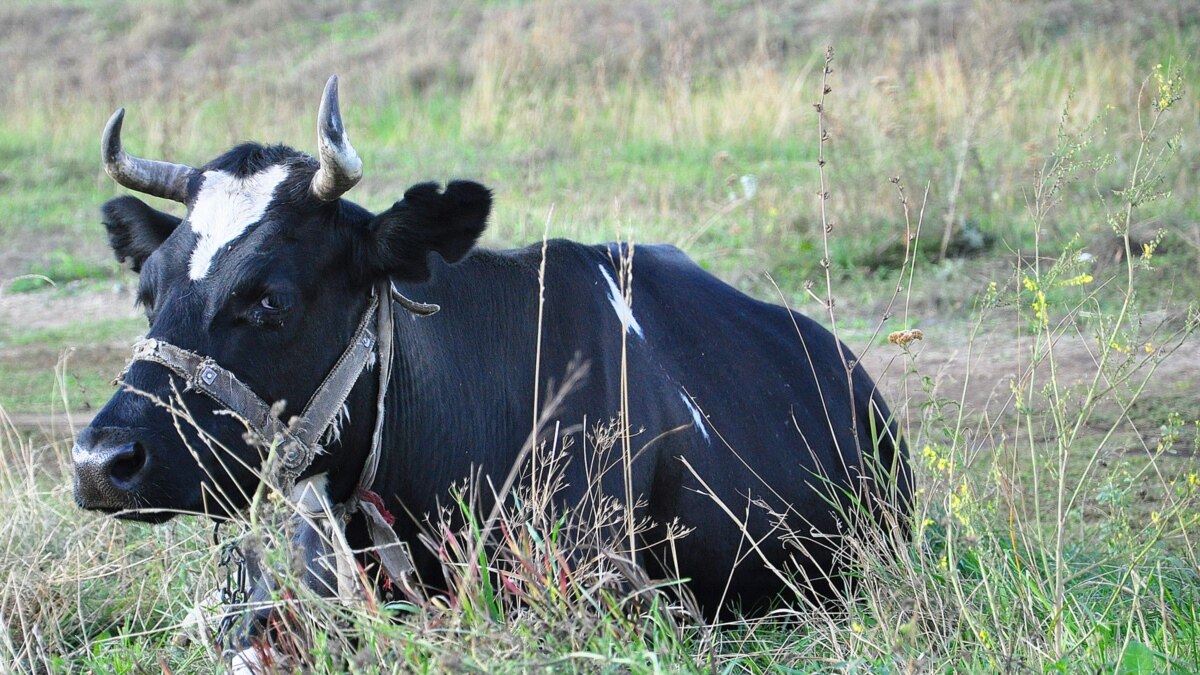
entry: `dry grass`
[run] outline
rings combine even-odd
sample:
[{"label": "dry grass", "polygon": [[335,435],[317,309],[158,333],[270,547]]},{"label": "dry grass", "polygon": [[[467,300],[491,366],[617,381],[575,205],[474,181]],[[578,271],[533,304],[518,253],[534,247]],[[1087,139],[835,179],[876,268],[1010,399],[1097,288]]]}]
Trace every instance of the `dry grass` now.
[{"label": "dry grass", "polygon": [[[1046,146],[1065,108],[1078,127],[1116,107],[1106,131],[1118,149],[1129,144],[1140,79],[1154,63],[1187,59],[1180,37],[1197,18],[1181,5],[1065,2],[1026,6],[987,2],[859,4],[769,2],[744,10],[700,1],[463,4],[416,2],[401,10],[345,9],[341,3],[263,0],[233,7],[217,1],[130,7],[114,0],[76,8],[21,6],[4,10],[0,62],[8,63],[12,79],[1,95],[7,132],[47,139],[50,152],[92,144],[101,120],[117,105],[130,106],[142,153],[200,160],[244,138],[277,139],[309,147],[313,91],[330,71],[342,74],[353,133],[373,161],[362,195],[392,196],[419,166],[399,152],[405,147],[427,154],[431,138],[508,153],[527,147],[535,168],[546,168],[544,158],[581,153],[601,180],[601,166],[625,155],[696,149],[707,162],[723,150],[732,162],[713,167],[717,182],[737,171],[763,171],[761,206],[804,236],[811,232],[811,201],[797,187],[813,174],[787,165],[756,166],[761,147],[785,147],[784,163],[807,159],[808,151],[794,142],[807,133],[811,100],[801,90],[819,63],[821,45],[834,43],[839,53],[838,104],[829,109],[829,131],[843,157],[830,207],[834,218],[878,241],[869,229],[894,218],[888,186],[859,167],[930,180],[936,225],[972,222],[1014,246],[1028,242],[1028,233],[1009,233],[1032,169],[1030,148]],[[617,194],[631,218],[669,221],[690,212],[670,202],[695,196],[669,189],[665,194]],[[430,96],[451,95],[450,118],[430,121]],[[1168,179],[1186,201],[1194,192],[1182,168]],[[1193,97],[1180,102],[1180,120],[1196,120],[1200,111]],[[500,181],[512,195],[525,193],[529,181]],[[1058,227],[1095,235],[1093,222]],[[692,183],[661,165],[666,182]],[[619,155],[595,152],[595,138]]]},{"label": "dry grass", "polygon": [[[882,359],[902,374],[893,401],[912,448],[920,486],[912,545],[867,539],[846,542],[863,580],[848,603],[714,627],[693,621],[682,601],[646,592],[642,604],[623,602],[653,583],[599,542],[581,556],[559,532],[630,531],[627,504],[592,505],[606,528],[548,507],[550,490],[526,492],[494,515],[473,509],[481,486],[464,486],[452,514],[426,541],[442,553],[453,590],[443,598],[343,607],[295,589],[293,657],[321,671],[395,664],[425,670],[744,670],[1059,671],[1188,672],[1200,659],[1200,588],[1194,532],[1200,510],[1194,384],[1163,377],[1197,323],[1168,288],[1190,300],[1200,258],[1196,139],[1200,107],[1191,93],[1174,102],[1153,139],[1146,137],[1162,90],[1153,65],[1179,66],[1185,92],[1196,91],[1196,9],[1186,3],[761,3],[745,10],[713,2],[412,3],[399,10],[273,0],[132,5],[114,0],[84,0],[48,7],[26,1],[0,9],[0,59],[13,75],[0,97],[1,226],[17,234],[22,258],[0,251],[3,275],[53,246],[107,258],[90,214],[114,189],[102,178],[93,152],[101,123],[116,105],[128,106],[130,150],[195,163],[246,137],[310,147],[315,86],[339,71],[349,126],[369,170],[355,197],[379,208],[415,179],[472,174],[501,190],[493,240],[524,243],[539,237],[552,203],[557,235],[592,241],[634,229],[638,240],[672,240],[744,287],[803,308],[806,280],[824,278],[818,302],[836,298],[839,328],[849,338],[923,326],[926,338]],[[215,587],[214,552],[200,523],[133,528],[76,512],[70,499],[64,443],[40,446],[0,424],[0,502],[10,514],[0,526],[2,662],[33,670],[106,670],[165,662],[177,672],[219,668],[220,656],[201,643],[178,644],[184,615]],[[922,360],[922,345],[964,332],[965,372],[947,373]],[[820,145],[813,108],[826,43],[838,49],[823,125],[831,141]],[[547,486],[562,465],[540,446],[533,464]],[[962,265],[969,232],[979,232],[987,258]],[[621,451],[619,425],[592,433],[592,443]],[[1154,163],[1177,128],[1173,161]],[[936,322],[948,315],[971,317],[968,329]],[[914,192],[898,207],[894,175]],[[752,277],[769,268],[781,290]],[[848,278],[867,298],[845,298]],[[1134,255],[1158,240],[1155,256]],[[818,148],[830,157],[821,177]],[[995,378],[981,390],[970,378]]]}]

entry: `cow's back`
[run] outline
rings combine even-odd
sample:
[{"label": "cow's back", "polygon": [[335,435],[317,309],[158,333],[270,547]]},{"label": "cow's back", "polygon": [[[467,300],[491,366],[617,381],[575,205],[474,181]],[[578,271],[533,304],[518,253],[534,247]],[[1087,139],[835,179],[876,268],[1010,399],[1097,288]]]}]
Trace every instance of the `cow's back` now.
[{"label": "cow's back", "polygon": [[[780,568],[787,554],[804,563],[804,574],[820,576],[833,571],[832,553],[854,507],[847,491],[863,487],[862,475],[887,479],[872,468],[894,462],[893,424],[872,380],[860,367],[854,370],[852,395],[844,362],[856,357],[817,322],[777,305],[757,301],[710,275],[673,246],[639,246],[633,249],[631,304],[626,310],[606,296],[610,308],[592,330],[620,335],[622,321],[635,327],[624,331],[632,429],[644,431],[633,442],[635,454],[647,442],[654,464],[648,511],[657,523],[677,522],[694,530],[675,546],[679,561],[664,561],[660,573],[691,578],[693,591],[710,607],[721,600],[734,559],[744,557],[728,593],[752,604],[777,594],[782,583],[763,567],[763,556]],[[600,290],[619,279],[620,255],[629,251],[612,245],[589,249],[595,260],[583,276],[597,274]],[[891,491],[887,484],[874,486],[875,496]],[[804,553],[788,545],[803,542]],[[617,355],[609,354],[609,363],[619,363]],[[755,552],[743,528],[757,544]]]}]

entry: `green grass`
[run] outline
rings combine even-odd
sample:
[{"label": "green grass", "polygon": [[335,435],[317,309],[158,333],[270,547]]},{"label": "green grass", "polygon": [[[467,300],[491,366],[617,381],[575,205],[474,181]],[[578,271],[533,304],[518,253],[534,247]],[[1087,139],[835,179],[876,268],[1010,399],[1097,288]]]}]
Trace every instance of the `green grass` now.
[{"label": "green grass", "polygon": [[74,323],[54,328],[23,329],[13,326],[0,327],[0,347],[43,346],[58,348],[84,347],[95,344],[131,339],[146,330],[145,320],[138,318],[116,318],[96,321]]},{"label": "green grass", "polygon": [[0,327],[0,352],[6,356],[0,360],[0,408],[12,413],[26,413],[62,411],[65,397],[69,410],[98,410],[112,393],[111,382],[128,358],[128,348],[135,337],[145,332],[145,320],[120,318],[76,323],[54,328],[23,330],[13,326]]},{"label": "green grass", "polygon": [[10,292],[28,292],[67,283],[114,278],[120,270],[114,260],[104,264],[100,264],[81,259],[63,250],[54,250],[44,262],[31,266],[28,273],[12,280],[7,287]]}]

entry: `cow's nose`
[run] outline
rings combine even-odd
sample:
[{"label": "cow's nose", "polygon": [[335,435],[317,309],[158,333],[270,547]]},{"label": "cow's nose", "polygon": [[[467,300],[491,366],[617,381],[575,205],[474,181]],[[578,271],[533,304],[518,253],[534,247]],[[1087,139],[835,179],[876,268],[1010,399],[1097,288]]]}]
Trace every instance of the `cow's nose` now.
[{"label": "cow's nose", "polygon": [[128,508],[132,501],[131,494],[139,484],[147,465],[147,454],[142,444],[135,441],[119,443],[91,443],[82,434],[72,450],[76,481],[76,499],[81,507],[111,510]]}]

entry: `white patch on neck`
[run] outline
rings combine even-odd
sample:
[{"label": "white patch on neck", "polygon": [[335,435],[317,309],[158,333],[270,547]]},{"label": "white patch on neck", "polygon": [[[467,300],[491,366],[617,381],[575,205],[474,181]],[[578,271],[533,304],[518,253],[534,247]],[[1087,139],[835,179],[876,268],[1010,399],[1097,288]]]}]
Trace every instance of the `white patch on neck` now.
[{"label": "white patch on neck", "polygon": [[320,514],[325,512],[329,500],[327,490],[328,474],[322,473],[295,483],[291,496],[292,500],[302,512],[310,514]]},{"label": "white patch on neck", "polygon": [[190,224],[198,239],[190,261],[189,276],[193,281],[206,277],[215,255],[260,220],[273,199],[275,189],[288,175],[287,167],[274,165],[258,173],[241,179],[222,171],[208,171],[204,173],[204,180],[188,218]]},{"label": "white patch on neck", "polygon": [[634,316],[631,307],[625,300],[625,296],[618,287],[613,279],[602,264],[597,265],[609,286],[609,299],[618,317],[627,331],[633,332],[644,340],[645,338],[642,328]]},{"label": "white patch on neck", "polygon": [[711,444],[710,436],[705,424],[704,417],[694,405],[687,394],[682,389],[679,393],[682,400],[692,416],[694,426],[699,429],[706,441]]}]

